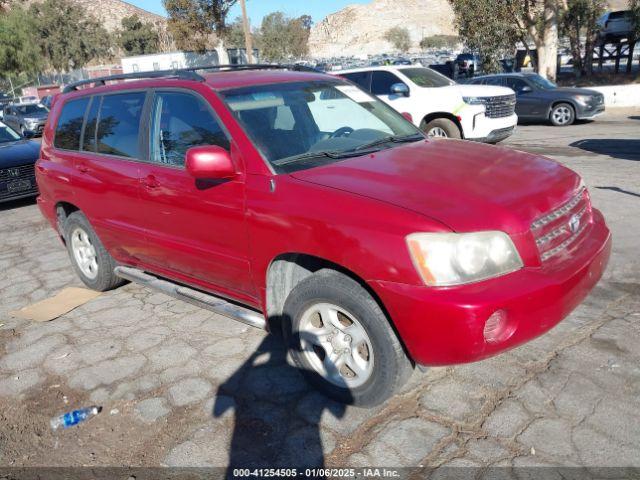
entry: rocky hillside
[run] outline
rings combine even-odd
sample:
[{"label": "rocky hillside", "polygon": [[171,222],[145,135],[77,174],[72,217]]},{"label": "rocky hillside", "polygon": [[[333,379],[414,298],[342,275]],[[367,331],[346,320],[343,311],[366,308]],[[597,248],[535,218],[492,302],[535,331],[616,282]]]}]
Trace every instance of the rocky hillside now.
[{"label": "rocky hillside", "polygon": [[395,26],[406,27],[409,31],[413,42],[416,46],[423,37],[439,34],[454,35],[453,12],[447,0],[374,0],[370,4],[349,6],[327,17],[313,27],[309,41],[310,53],[317,57],[369,54],[391,51],[391,45],[383,39],[386,31]]},{"label": "rocky hillside", "polygon": [[119,27],[122,18],[136,14],[142,21],[157,24],[166,22],[165,18],[137,7],[127,2],[120,0],[71,0],[84,7],[87,12],[91,14],[99,20],[107,30],[111,31]]},{"label": "rocky hillside", "polygon": [[[315,57],[326,57],[371,54],[392,51],[392,47],[384,38],[386,31],[395,26],[405,27],[409,29],[413,43],[416,47],[423,37],[439,34],[456,35],[453,24],[454,16],[448,0],[374,0],[370,3],[363,5],[350,5],[339,11],[328,16],[313,27],[309,41],[310,54]],[[628,9],[628,0],[608,0],[611,10]]]}]

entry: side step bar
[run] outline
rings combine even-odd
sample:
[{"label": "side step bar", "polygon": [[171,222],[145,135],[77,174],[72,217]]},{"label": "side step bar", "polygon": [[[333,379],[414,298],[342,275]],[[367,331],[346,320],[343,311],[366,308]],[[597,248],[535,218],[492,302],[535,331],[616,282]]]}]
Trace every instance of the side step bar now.
[{"label": "side step bar", "polygon": [[168,295],[246,324],[256,328],[266,329],[267,325],[264,316],[255,311],[229,302],[219,297],[193,289],[173,283],[167,280],[161,279],[138,269],[123,266],[119,266],[114,269],[114,273],[118,276],[122,278]]}]

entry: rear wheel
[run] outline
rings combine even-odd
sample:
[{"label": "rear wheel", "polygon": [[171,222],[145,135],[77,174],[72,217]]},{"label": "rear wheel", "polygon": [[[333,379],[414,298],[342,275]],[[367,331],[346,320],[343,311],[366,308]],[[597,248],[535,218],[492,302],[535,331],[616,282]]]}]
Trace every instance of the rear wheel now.
[{"label": "rear wheel", "polygon": [[293,362],[310,382],[329,397],[342,402],[362,406],[371,406],[381,403],[402,386],[411,374],[412,366],[389,322],[377,303],[365,289],[352,279],[332,270],[322,270],[301,281],[289,295],[284,306],[284,329]]},{"label": "rear wheel", "polygon": [[461,139],[461,134],[459,128],[453,121],[445,118],[437,118],[427,122],[423,122],[421,126],[422,130],[431,138],[448,138]]},{"label": "rear wheel", "polygon": [[551,123],[555,126],[567,126],[573,124],[575,120],[575,111],[572,105],[565,103],[561,103],[554,106],[551,111],[550,115],[550,119]]},{"label": "rear wheel", "polygon": [[64,234],[70,258],[76,272],[85,285],[94,290],[103,291],[115,288],[126,282],[114,274],[116,264],[114,260],[101,243],[87,219],[81,212],[75,211],[66,218],[64,225]]}]

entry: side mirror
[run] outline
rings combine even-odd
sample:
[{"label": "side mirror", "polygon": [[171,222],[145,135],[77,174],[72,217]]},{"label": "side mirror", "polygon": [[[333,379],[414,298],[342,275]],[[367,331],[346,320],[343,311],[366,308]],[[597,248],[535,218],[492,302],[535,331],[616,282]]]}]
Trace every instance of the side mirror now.
[{"label": "side mirror", "polygon": [[410,92],[409,93],[409,89],[407,85],[403,83],[396,83],[392,85],[391,84],[390,92],[391,90],[391,94],[403,96],[408,97]]},{"label": "side mirror", "polygon": [[529,86],[523,86],[518,93],[528,93],[533,91],[533,89]]},{"label": "side mirror", "polygon": [[188,173],[193,177],[197,179],[222,179],[231,178],[236,175],[235,167],[228,151],[218,146],[203,146],[193,147],[187,150],[185,157],[185,166]]}]

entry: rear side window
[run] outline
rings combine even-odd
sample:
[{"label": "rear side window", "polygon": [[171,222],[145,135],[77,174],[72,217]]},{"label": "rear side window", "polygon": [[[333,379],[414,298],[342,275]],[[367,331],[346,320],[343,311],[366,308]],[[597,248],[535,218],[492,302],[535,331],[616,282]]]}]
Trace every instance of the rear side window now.
[{"label": "rear side window", "polygon": [[54,140],[54,147],[67,150],[79,150],[80,146],[80,139],[84,117],[89,101],[89,97],[66,102],[63,107],[56,128]]},{"label": "rear side window", "polygon": [[100,111],[97,132],[97,153],[121,156],[131,158],[140,158],[139,145],[139,137],[140,121],[146,94],[145,92],[104,95]]},{"label": "rear side window", "polygon": [[396,83],[403,83],[397,76],[389,72],[383,71],[372,72],[371,91],[375,95],[387,95],[391,94],[391,86]]},{"label": "rear side window", "polygon": [[[162,164],[177,166],[184,166],[186,152],[190,147],[205,145],[217,145],[229,151],[230,147],[229,140],[206,103],[194,95],[180,92],[158,92],[154,98],[152,116],[151,139],[151,161]],[[282,111],[280,122],[287,125],[292,120],[287,116],[288,112]]]}]

